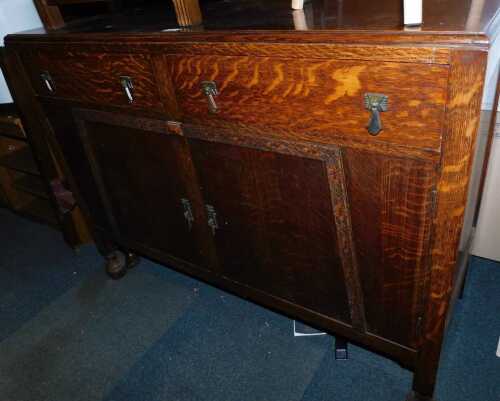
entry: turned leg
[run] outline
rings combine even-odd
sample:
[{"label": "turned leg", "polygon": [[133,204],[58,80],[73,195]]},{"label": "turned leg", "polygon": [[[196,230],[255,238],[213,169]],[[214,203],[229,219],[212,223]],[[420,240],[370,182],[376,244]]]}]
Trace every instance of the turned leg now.
[{"label": "turned leg", "polygon": [[140,263],[140,259],[138,255],[130,251],[125,252],[119,249],[119,247],[111,240],[98,233],[98,235],[94,235],[96,246],[105,259],[105,268],[108,275],[114,279],[118,279],[122,277],[126,274],[127,270],[136,266]]},{"label": "turned leg", "polygon": [[127,270],[127,259],[125,254],[118,250],[116,250],[105,256],[106,260],[105,265],[106,273],[113,279],[117,279],[121,278],[126,274]]}]

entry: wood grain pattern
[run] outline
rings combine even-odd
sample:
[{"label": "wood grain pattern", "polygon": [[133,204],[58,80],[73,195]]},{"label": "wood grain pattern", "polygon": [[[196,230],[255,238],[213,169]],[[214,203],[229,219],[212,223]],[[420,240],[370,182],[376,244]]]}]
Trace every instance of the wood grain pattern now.
[{"label": "wood grain pattern", "polygon": [[[351,221],[347,199],[343,166],[339,147],[307,143],[285,141],[258,136],[232,136],[216,130],[209,130],[194,126],[186,125],[183,130],[186,136],[220,144],[224,144],[280,154],[294,156],[295,163],[292,159],[288,160],[289,165],[287,169],[279,169],[284,171],[298,168],[293,165],[307,163],[301,159],[313,159],[321,161],[324,165],[324,173],[320,170],[317,174],[321,175],[326,174],[323,182],[315,181],[319,189],[323,186],[323,192],[317,193],[317,198],[325,197],[325,191],[330,201],[331,212],[321,212],[331,214],[336,228],[336,233],[330,241],[334,243],[338,253],[336,263],[342,265],[343,279],[346,283],[345,290],[337,286],[331,294],[343,294],[347,296],[349,302],[350,320],[355,329],[364,332],[366,326],[363,306],[364,305],[352,236]],[[263,232],[258,232],[244,243],[252,242],[257,238],[264,238],[267,232],[283,231],[287,233],[286,240],[281,246],[274,249],[296,249],[294,245],[290,248],[291,232],[299,228],[295,225],[284,230],[278,225],[274,227],[268,227],[266,221],[281,221],[283,225],[290,217],[297,213],[291,202],[281,203],[279,207],[273,206],[274,213],[268,210],[265,216],[261,216],[261,225],[267,227]],[[266,182],[263,178],[258,180],[259,188],[254,188],[255,182],[251,180],[248,184],[249,188],[242,187],[243,193],[247,194],[248,199],[243,204],[247,205],[255,201],[250,198],[263,191]],[[257,156],[257,161],[253,165],[252,176],[258,175],[266,158],[261,160]],[[200,161],[199,172],[205,179],[203,187],[210,186],[204,163]],[[306,235],[299,233],[303,245],[306,238],[314,238],[316,242],[323,234],[314,234]],[[295,277],[305,268],[291,262],[281,263],[275,264],[295,266]],[[289,199],[299,199],[305,195],[298,196],[281,194],[279,198],[283,202]],[[329,314],[337,319],[341,318],[338,314],[339,309],[332,309]],[[309,181],[313,179],[313,174],[307,171],[312,167],[304,167]],[[307,206],[301,205],[299,214],[304,218]],[[308,307],[312,306],[304,304],[310,301],[295,299],[296,303]],[[269,203],[261,196],[260,201],[267,205],[267,210],[276,200]],[[249,161],[252,160],[250,151],[246,150],[243,154]],[[232,244],[229,249],[237,254],[240,248]],[[343,295],[332,304],[340,305],[344,302]],[[198,153],[203,154],[204,152],[202,145],[197,145]],[[330,277],[334,272],[326,271],[324,277]],[[239,230],[239,235],[230,236],[230,238],[241,237],[243,231]],[[241,177],[243,173],[235,169],[235,174]],[[245,275],[245,269],[236,269],[241,274]],[[310,181],[302,187],[312,188]],[[280,184],[279,191],[285,191],[285,186]],[[250,280],[254,283],[261,283],[265,280]],[[279,294],[281,290],[273,287],[275,294]],[[262,240],[263,246],[268,247],[268,241]],[[235,162],[230,168],[234,168],[240,164]],[[274,178],[269,185],[275,185],[276,178]],[[303,199],[311,201],[311,194]],[[261,205],[258,210],[265,210],[266,206]],[[290,287],[281,282],[280,286],[285,288]],[[314,222],[316,217],[310,216],[309,220]],[[308,230],[312,230],[314,226],[306,225]],[[258,252],[249,261],[256,260]],[[235,186],[237,181],[233,181],[229,187]],[[299,280],[295,283],[296,287],[303,280]],[[320,244],[316,244],[310,248],[315,249]],[[331,277],[334,281],[339,278],[337,272],[337,277]],[[285,215],[281,218],[273,215],[281,216],[284,212]],[[277,188],[270,188],[271,193]],[[311,261],[308,266],[315,265]],[[247,226],[255,224],[248,222]],[[256,152],[259,156],[263,152]],[[327,204],[322,207],[328,209]],[[331,315],[332,311],[336,311],[334,315]],[[312,258],[311,251],[308,256]],[[224,161],[219,164],[224,166]],[[316,203],[315,208],[320,207]],[[323,262],[317,262],[320,266]],[[323,285],[329,285],[326,281]],[[317,288],[323,288],[319,284]],[[326,309],[323,313],[328,314]],[[239,264],[232,262],[235,266]],[[269,160],[273,159],[268,155]],[[325,184],[329,185],[324,189]],[[326,229],[322,228],[322,233]],[[247,250],[247,245],[243,248]],[[304,249],[304,245],[299,248]]]},{"label": "wood grain pattern", "polygon": [[[83,43],[81,37],[77,42],[73,42],[68,38],[64,41],[58,41],[56,34],[48,42],[41,38],[36,43],[38,51],[53,53],[71,53],[81,51],[81,45],[87,46],[95,53],[158,54],[212,55],[235,56],[276,57],[320,59],[361,60],[449,65],[450,61],[450,48],[440,44],[426,46],[413,43],[392,45],[381,42],[370,46],[365,42],[356,43],[330,43],[331,39],[316,43],[291,43],[275,41],[268,43],[263,42],[256,38],[250,42],[201,42],[181,40],[173,42],[168,38],[161,41],[152,38],[151,41],[132,41],[121,38],[109,38],[105,41],[90,40]],[[24,38],[16,37],[9,46],[22,53],[32,51],[32,43],[19,40]]]},{"label": "wood grain pattern", "polygon": [[[128,116],[108,115],[104,128],[92,125],[94,150],[103,145],[95,159],[103,166],[101,187],[111,188],[110,205],[114,213],[121,208],[116,199],[150,210],[169,202],[175,191],[156,187],[155,178],[175,169],[196,197],[197,224],[206,229],[199,240],[213,250],[199,259],[212,269],[200,269],[196,260],[189,263],[157,238],[163,233],[147,212],[125,211],[117,220],[118,231],[134,233],[117,239],[120,246],[137,250],[205,280],[390,355],[415,370],[413,398],[431,400],[453,279],[477,124],[487,43],[487,37],[477,31],[428,32],[424,26],[422,32],[403,32],[399,29],[291,32],[287,29],[280,30],[158,33],[92,33],[10,36],[5,41],[10,48],[23,52],[27,64],[50,66],[52,55],[69,60],[67,66],[56,60],[63,77],[87,77],[101,71],[107,78],[89,78],[89,86],[80,86],[81,96],[62,86],[69,95],[62,97],[67,109],[91,103],[97,109],[127,112]],[[130,76],[135,69],[146,77],[141,108],[120,103],[121,89],[114,87],[116,66],[130,61]],[[383,132],[374,138],[366,132],[369,115],[362,104],[365,91],[389,94],[389,111],[382,113]],[[58,138],[78,159],[79,179],[91,194],[97,185],[85,181],[86,161],[79,142],[67,139],[60,124]],[[199,86],[202,80],[215,80],[220,92],[216,99],[220,112],[211,116]],[[205,202],[214,206],[222,224],[213,236],[206,223]],[[148,139],[165,129],[175,143],[190,143],[167,151],[166,141]],[[116,152],[133,161],[134,171],[123,170],[111,147],[121,139]],[[163,202],[143,198],[140,194],[155,188]],[[99,84],[107,90],[100,98],[88,93]],[[166,119],[177,119],[184,125],[168,125]],[[154,116],[160,122],[150,123],[143,118]],[[166,221],[168,211],[155,212]],[[113,238],[108,226],[102,236]],[[77,63],[75,75],[69,66]],[[47,60],[37,62],[38,53]]]},{"label": "wood grain pattern", "polygon": [[213,232],[223,276],[309,309],[315,310],[334,319],[350,324],[352,309],[348,307],[347,296],[349,281],[345,281],[346,270],[341,260],[347,251],[339,248],[339,236],[345,234],[335,230],[335,217],[332,207],[329,182],[324,161],[312,159],[306,154],[300,156],[286,154],[286,148],[282,147],[280,153],[245,146],[241,143],[236,146],[220,142],[191,139],[190,143],[205,202],[214,207],[217,214],[218,228]]},{"label": "wood grain pattern", "polygon": [[361,45],[315,44],[307,44],[301,43],[293,44],[286,44],[272,43],[274,44],[233,42],[225,43],[179,42],[163,44],[162,50],[168,54],[207,55],[236,56],[277,57],[283,57],[305,59],[324,59],[386,61],[432,64],[449,64],[450,52],[448,48],[438,46],[432,47],[390,46],[385,45],[365,46]]},{"label": "wood grain pattern", "polygon": [[217,136],[230,138],[236,142],[239,138],[247,139],[249,137],[256,137],[266,139],[282,140],[285,139],[291,143],[297,142],[302,144],[313,143],[319,146],[332,145],[364,150],[369,152],[388,156],[405,157],[412,159],[420,159],[435,162],[439,162],[441,152],[427,149],[413,148],[402,145],[396,145],[377,140],[377,138],[371,136],[365,139],[358,139],[345,135],[323,137],[313,140],[314,137],[305,133],[300,133],[288,130],[284,127],[278,128],[252,124],[246,124],[237,122],[219,121],[216,126],[208,125],[204,125],[202,120],[195,120],[195,123],[183,123],[183,126],[195,131],[203,130]]},{"label": "wood grain pattern", "polygon": [[414,388],[418,393],[431,397],[433,392],[445,326],[445,322],[452,290],[460,236],[462,227],[471,168],[473,151],[475,145],[479,123],[481,99],[486,58],[484,53],[457,50],[453,53],[450,80],[446,127],[441,169],[438,186],[438,196],[437,209],[434,221],[435,230],[431,256],[432,262],[430,284],[416,373],[414,379]]},{"label": "wood grain pattern", "polygon": [[353,234],[364,296],[368,331],[409,347],[416,347],[416,321],[423,312],[422,303],[425,295],[424,289],[428,274],[427,255],[429,251],[435,181],[436,165],[419,161],[378,155],[364,151],[346,149],[343,154],[352,220]]},{"label": "wood grain pattern", "polygon": [[[385,93],[389,98],[389,111],[382,113],[383,131],[375,138],[379,141],[436,150],[440,150],[441,138],[441,129],[446,99],[447,68],[443,66],[423,66],[410,64],[353,62],[336,60],[323,61],[264,58],[205,56],[170,56],[172,81],[176,89],[179,104],[185,121],[203,120],[203,125],[217,125],[219,120],[226,120],[273,128],[286,128],[290,132],[308,134],[312,140],[321,141],[322,137],[344,135],[364,139],[370,136],[365,128],[371,115],[364,107],[364,92]],[[216,114],[209,114],[206,99],[200,89],[201,81],[216,81],[219,92],[216,101],[220,111]],[[399,86],[404,78],[405,86]]]},{"label": "wood grain pattern", "polygon": [[338,246],[341,257],[351,313],[351,319],[353,327],[362,333],[366,332],[365,302],[361,285],[360,270],[359,270],[355,244],[353,238],[350,208],[346,185],[346,179],[341,150],[337,149],[328,156],[326,163],[326,167],[328,178],[330,182],[330,187],[332,206],[334,212],[338,241]]},{"label": "wood grain pattern", "polygon": [[[160,100],[150,60],[150,56],[138,54],[105,54],[82,52],[70,53],[51,53],[39,52],[25,57],[26,62],[32,81],[33,86],[39,95],[79,100],[90,103],[107,104],[137,108],[145,108],[163,111],[163,106]],[[120,83],[120,76],[128,76],[132,78],[134,87],[133,91],[134,101],[130,105]],[[48,71],[54,81],[55,93],[51,95],[40,78],[41,71]]]},{"label": "wood grain pattern", "polygon": [[[170,131],[169,124],[164,121],[145,119],[132,119],[128,116],[85,110],[80,110],[75,113],[80,133],[93,176],[117,239],[122,238],[143,243],[204,268],[211,268],[211,254],[207,252],[207,228],[198,222],[205,220],[201,198],[190,189],[198,187],[192,166],[186,140],[181,136]],[[182,199],[188,200],[192,206],[193,222],[189,223],[186,219]],[[143,214],[146,209],[152,211],[146,218]]]},{"label": "wood grain pattern", "polygon": [[330,43],[345,45],[364,45],[368,46],[379,45],[421,47],[435,47],[472,46],[476,49],[488,50],[488,37],[482,33],[461,34],[456,32],[436,32],[432,33],[412,32],[397,32],[369,30],[358,31],[354,30],[310,31],[289,31],[277,29],[267,30],[260,29],[255,31],[228,30],[224,31],[207,31],[201,32],[185,30],[181,32],[157,33],[143,33],[138,34],[123,32],[118,35],[113,35],[108,32],[95,32],[91,33],[81,32],[76,35],[69,35],[65,32],[51,32],[49,39],[44,31],[38,33],[34,32],[30,35],[7,35],[5,42],[10,46],[15,44],[20,51],[23,46],[36,43],[42,46],[52,46],[56,44],[78,44],[91,47],[96,46],[106,46],[110,52],[111,40],[113,46],[118,46],[124,50],[126,45],[133,49],[142,49],[155,48],[163,43],[192,42],[235,43],[288,44],[305,43],[323,44]]}]

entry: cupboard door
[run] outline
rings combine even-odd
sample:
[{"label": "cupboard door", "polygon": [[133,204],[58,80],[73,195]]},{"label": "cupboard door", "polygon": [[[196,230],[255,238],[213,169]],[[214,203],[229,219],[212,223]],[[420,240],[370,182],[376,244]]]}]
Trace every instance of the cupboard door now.
[{"label": "cupboard door", "polygon": [[[226,278],[262,291],[279,298],[347,323],[351,322],[350,312],[341,256],[340,241],[337,233],[332,190],[335,185],[331,176],[332,163],[326,150],[322,156],[299,149],[287,149],[279,144],[268,142],[257,147],[217,142],[192,137],[189,142],[207,210],[208,220],[213,231],[221,272]],[[339,150],[331,146],[332,155]]]},{"label": "cupboard door", "polygon": [[351,212],[352,230],[365,306],[366,326],[368,331],[372,333],[408,347],[415,348],[419,319],[423,318],[423,305],[424,295],[429,276],[429,250],[432,218],[434,207],[436,176],[436,166],[432,163],[419,160],[372,154],[368,152],[350,149],[345,149],[343,153],[346,184]]},{"label": "cupboard door", "polygon": [[169,130],[167,122],[133,117],[104,112],[79,110],[75,113],[86,155],[91,165],[92,173],[112,227],[118,237],[128,243],[136,244],[143,249],[157,251],[199,265],[203,265],[203,257],[201,249],[198,245],[200,237],[204,233],[198,231],[201,210],[199,196],[192,188],[196,187],[195,180],[186,141],[180,136]]}]

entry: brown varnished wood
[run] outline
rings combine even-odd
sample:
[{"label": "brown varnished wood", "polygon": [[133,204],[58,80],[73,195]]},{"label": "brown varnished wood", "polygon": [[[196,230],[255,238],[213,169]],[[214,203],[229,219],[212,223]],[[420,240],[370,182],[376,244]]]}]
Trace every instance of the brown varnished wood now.
[{"label": "brown varnished wood", "polygon": [[[379,141],[435,150],[440,150],[442,120],[446,98],[447,68],[442,66],[419,66],[411,64],[383,63],[370,63],[334,60],[317,61],[292,59],[208,56],[170,56],[169,61],[172,65],[171,76],[185,121],[215,126],[222,120],[234,121],[263,127],[283,129],[295,134],[307,135],[313,140],[340,135],[348,135],[357,139],[371,138],[366,128],[371,114],[365,109],[363,96],[367,92],[383,93],[389,97],[389,110],[382,114],[383,131],[375,138]],[[207,101],[200,88],[201,81],[213,81],[217,83],[219,94],[216,99],[219,110],[217,114],[209,114]],[[406,80],[404,86],[399,85],[402,79]]]},{"label": "brown varnished wood", "polygon": [[48,208],[52,220],[62,231],[65,240],[70,246],[75,247],[90,240],[87,234],[89,230],[80,218],[78,207],[71,212],[62,214],[59,209],[57,200],[54,195],[50,186],[51,181],[58,180],[65,182],[65,177],[60,175],[58,168],[58,161],[53,158],[53,152],[48,137],[49,128],[41,106],[36,101],[33,96],[33,91],[30,85],[29,78],[21,57],[18,53],[6,49],[0,53],[1,66],[5,76],[10,91],[20,115],[29,145],[33,151],[37,165],[42,177],[50,199],[50,204]]},{"label": "brown varnished wood", "polygon": [[58,7],[49,3],[48,0],[34,0],[34,3],[41,20],[43,24],[46,29],[55,29],[63,27],[65,23],[63,18]]},{"label": "brown varnished wood", "polygon": [[[111,27],[104,29],[105,19],[51,33],[37,32],[6,37],[7,47],[22,53],[25,64],[49,66],[55,54],[63,79],[90,78],[81,92],[52,99],[33,82],[40,101],[51,105],[49,118],[79,187],[92,218],[98,216],[111,224],[99,226],[100,247],[131,249],[252,300],[389,355],[414,370],[414,399],[431,400],[441,345],[454,282],[457,254],[477,125],[491,10],[498,0],[485,0],[482,10],[459,3],[446,14],[442,4],[425,3],[424,24],[420,31],[405,30],[394,22],[400,19],[401,2],[385,0],[380,4],[367,4],[355,15],[357,1],[349,3],[341,14],[335,1],[314,9],[309,31],[290,31],[289,1],[286,10],[273,0],[277,18],[261,21],[260,16],[244,25],[230,9],[220,13],[220,24],[215,23],[211,9],[205,9],[205,27],[197,31],[159,32],[160,25],[136,26],[134,33],[126,18],[113,17]],[[143,100],[135,107],[124,103],[120,88],[114,87],[116,69],[130,59],[141,61],[128,69],[146,78]],[[179,191],[194,201],[196,231],[173,247],[163,240],[181,228],[166,222],[174,218]],[[363,104],[364,91],[389,94],[389,110],[381,114],[384,130],[375,138],[366,131],[369,115]],[[199,86],[201,80],[217,81],[219,113],[211,116]],[[214,237],[207,223],[206,203],[215,207],[219,225]],[[76,108],[94,109],[76,113],[81,129],[90,134],[81,144],[71,112]],[[161,179],[177,184],[175,190],[155,187]],[[263,3],[246,2],[239,10],[259,10]],[[183,252],[191,242],[198,257],[190,259]],[[152,188],[159,194],[157,200],[144,197]],[[135,205],[138,211],[123,211],[120,204]],[[91,87],[105,88],[105,92],[94,96]],[[57,116],[58,103],[69,117]],[[374,17],[381,25],[371,26]],[[343,21],[331,18],[343,14]],[[130,166],[118,162],[125,158]]]},{"label": "brown varnished wood", "polygon": [[184,131],[189,137],[217,143],[239,146],[281,154],[290,155],[300,158],[314,158],[323,162],[328,182],[328,190],[335,223],[338,254],[342,266],[346,287],[352,324],[359,332],[364,332],[366,327],[364,312],[364,304],[352,235],[351,223],[341,153],[338,147],[315,144],[304,142],[293,142],[273,139],[260,136],[232,136],[225,132],[186,125]]},{"label": "brown varnished wood", "polygon": [[335,232],[335,218],[331,205],[329,183],[324,162],[308,158],[245,147],[193,139],[190,143],[205,202],[215,208],[219,227],[215,231],[214,236],[223,276],[273,295],[348,323],[351,319],[348,304],[342,264],[337,237],[343,233]]},{"label": "brown varnished wood", "polygon": [[111,228],[101,200],[98,195],[90,166],[84,152],[83,145],[78,135],[78,130],[70,108],[62,102],[51,99],[44,101],[43,106],[44,113],[47,119],[50,123],[50,130],[48,130],[47,136],[61,157],[65,174],[77,199],[78,205],[83,211],[94,235],[97,228],[108,232]]},{"label": "brown varnished wood", "polygon": [[[204,254],[207,246],[198,247],[199,239],[206,233],[203,225],[195,224],[204,217],[201,200],[193,197],[193,192],[187,189],[195,186],[193,171],[189,166],[191,162],[185,139],[181,135],[171,132],[165,121],[131,118],[107,113],[79,110],[75,114],[83,144],[102,200],[117,238],[126,238],[142,243],[146,243],[155,248],[203,267],[210,268],[210,255]],[[194,221],[190,226],[186,220],[182,199],[186,199],[191,202]],[[146,217],[144,210],[155,211]]]},{"label": "brown varnished wood", "polygon": [[396,145],[390,144],[380,141],[375,137],[369,136],[365,139],[357,139],[347,135],[332,135],[319,138],[315,141],[312,136],[305,133],[297,133],[286,129],[286,127],[278,128],[271,128],[240,123],[221,121],[215,126],[184,122],[184,126],[188,127],[192,133],[201,132],[208,132],[212,136],[220,138],[228,138],[236,142],[240,137],[247,142],[249,137],[256,137],[263,141],[267,139],[281,140],[285,138],[291,143],[297,142],[302,144],[313,143],[317,145],[337,145],[369,151],[373,153],[390,156],[403,156],[412,159],[419,159],[437,162],[440,160],[440,152],[428,149],[422,149],[410,147],[403,145]]},{"label": "brown varnished wood", "polygon": [[427,255],[428,251],[433,207],[433,196],[436,166],[429,163],[413,160],[387,157],[347,148],[344,153],[344,162],[352,221],[353,233],[363,292],[366,300],[365,306],[368,331],[409,347],[416,347],[416,324],[418,317],[422,315],[422,302],[425,295],[423,291],[428,274]]},{"label": "brown varnished wood", "polygon": [[325,44],[285,44],[237,43],[220,43],[180,42],[164,44],[163,48],[166,53],[171,54],[210,55],[236,56],[281,57],[320,59],[330,58],[352,60],[370,60],[433,64],[449,64],[449,49],[442,47],[421,47],[374,45],[376,46]]},{"label": "brown varnished wood", "polygon": [[[33,86],[38,94],[53,97],[78,100],[90,103],[109,104],[134,108],[144,108],[163,111],[163,106],[160,100],[149,56],[137,54],[103,54],[88,52],[76,52],[70,54],[35,52],[25,58]],[[134,101],[129,103],[120,83],[120,76],[128,76],[133,80],[134,90],[133,88]],[[54,94],[49,92],[41,79],[40,74],[45,70],[51,75],[55,88]]]},{"label": "brown varnished wood", "polygon": [[486,58],[484,54],[458,50],[453,53],[448,98],[448,104],[441,169],[438,185],[437,209],[434,219],[434,237],[431,254],[432,261],[430,282],[416,372],[413,386],[416,391],[430,397],[433,392],[445,326],[445,322],[452,290],[460,236],[462,227],[473,153],[479,123],[481,99]]},{"label": "brown varnished wood", "polygon": [[339,255],[340,253],[342,263],[351,313],[351,319],[353,327],[360,332],[366,332],[366,328],[365,303],[361,283],[360,274],[353,236],[350,210],[345,179],[345,172],[342,157],[342,153],[340,149],[335,149],[335,151],[329,152],[325,162],[328,179],[330,183],[330,190],[332,207],[335,218],[335,224],[337,232]]},{"label": "brown varnished wood", "polygon": [[166,264],[174,269],[202,280],[237,295],[294,318],[307,322],[313,326],[320,327],[347,338],[351,341],[394,359],[409,369],[413,369],[416,355],[414,350],[402,346],[389,340],[370,333],[361,333],[344,322],[333,319],[315,311],[277,297],[265,292],[234,281],[219,275],[215,275],[207,270],[200,270],[199,267],[178,259],[170,255],[142,244],[129,241],[122,242],[123,248],[135,249],[153,259]]},{"label": "brown varnished wood", "polygon": [[335,43],[343,45],[380,46],[408,46],[409,50],[415,47],[450,47],[450,45],[465,47],[469,46],[487,51],[488,47],[488,37],[484,34],[477,34],[463,35],[455,33],[447,33],[429,34],[408,32],[400,33],[386,31],[368,30],[359,31],[351,30],[322,32],[318,31],[295,31],[291,32],[276,30],[201,32],[197,30],[178,33],[174,32],[150,34],[142,33],[137,34],[109,33],[80,33],[74,39],[62,30],[51,32],[33,30],[24,35],[17,35],[13,34],[5,36],[5,43],[15,47],[19,50],[26,49],[30,43],[36,42],[42,49],[56,45],[69,46],[80,43],[90,47],[98,46],[98,49],[110,51],[112,46],[123,51],[128,46],[132,51],[142,49],[156,49],[160,46],[167,43],[186,42],[192,43],[197,42],[228,43],[235,42],[271,44],[281,43],[286,44],[302,43],[313,44]]},{"label": "brown varnished wood", "polygon": [[[141,53],[166,54],[213,55],[236,56],[252,56],[261,57],[278,56],[292,58],[303,58],[318,59],[333,58],[341,60],[372,60],[394,62],[433,64],[449,65],[450,49],[444,45],[401,44],[390,45],[382,42],[370,45],[365,42],[355,43],[323,43],[331,41],[324,38],[323,42],[299,43],[288,43],[280,38],[278,42],[264,43],[259,37],[253,37],[252,41],[222,42],[218,41],[208,42],[189,41],[181,40],[173,42],[167,38],[161,41],[142,41],[138,42],[110,37],[106,42],[96,41],[84,43],[96,53],[107,53],[112,52],[132,54]],[[69,39],[59,43],[54,40],[46,42],[42,40],[37,41],[37,48],[44,52],[76,52],[82,43],[80,37],[78,42],[73,42]],[[20,51],[31,50],[30,42],[16,41],[11,45]]]},{"label": "brown varnished wood", "polygon": [[161,54],[155,54],[151,56],[151,62],[161,102],[164,106],[165,113],[168,118],[180,120],[180,113],[174,91],[174,88],[172,84],[168,66],[165,55]]}]

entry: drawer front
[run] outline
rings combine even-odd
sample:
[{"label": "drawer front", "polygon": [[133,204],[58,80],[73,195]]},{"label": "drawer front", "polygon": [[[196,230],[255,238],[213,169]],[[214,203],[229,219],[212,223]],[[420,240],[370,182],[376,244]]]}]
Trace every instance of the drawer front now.
[{"label": "drawer front", "polygon": [[[241,124],[258,126],[261,131],[270,130],[301,139],[328,143],[334,138],[340,136],[352,139],[370,141],[381,141],[411,147],[439,150],[445,107],[448,66],[410,63],[392,63],[337,60],[312,60],[302,59],[234,57],[173,55],[169,57],[170,68],[180,107],[186,121],[207,124],[216,124],[229,121]],[[387,110],[380,112],[382,130],[374,137],[367,129],[372,113],[366,108],[364,96],[367,92],[387,95]],[[217,107],[217,113],[210,112],[208,96],[204,94],[201,88],[203,81],[214,81],[219,95],[213,97]]]},{"label": "drawer front", "polygon": [[[49,96],[105,105],[152,109],[158,111],[163,109],[157,88],[149,56],[138,54],[124,54],[84,53],[78,52],[62,53],[40,52],[25,57],[25,64],[29,71],[35,91],[42,96]],[[122,85],[122,77],[129,77],[134,88],[130,88],[132,99],[130,102],[126,92]]]}]

